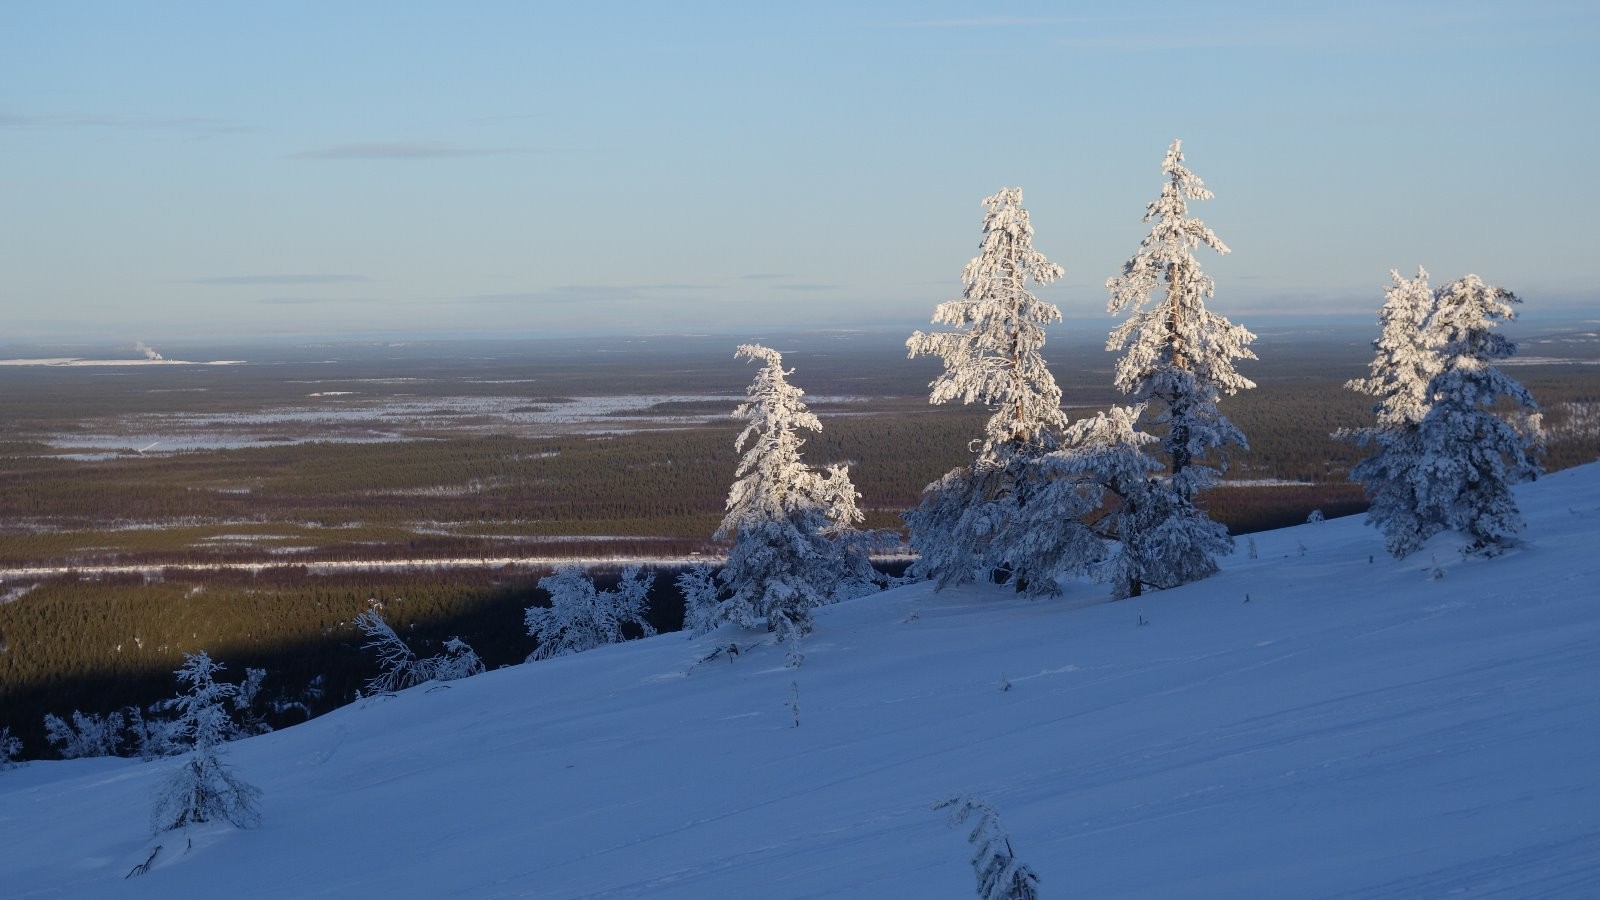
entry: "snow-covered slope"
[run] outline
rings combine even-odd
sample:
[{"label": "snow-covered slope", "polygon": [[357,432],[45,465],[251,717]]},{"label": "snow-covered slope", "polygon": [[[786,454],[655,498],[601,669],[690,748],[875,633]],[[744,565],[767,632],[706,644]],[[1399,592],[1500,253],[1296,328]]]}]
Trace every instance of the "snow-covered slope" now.
[{"label": "snow-covered slope", "polygon": [[[974,889],[964,831],[949,830],[931,801],[969,791],[999,808],[1018,856],[1040,872],[1045,897],[1597,897],[1600,889],[1600,466],[1585,466],[1521,488],[1529,546],[1492,561],[1462,560],[1445,537],[1404,562],[1383,556],[1379,534],[1350,518],[1256,536],[1212,580],[1134,601],[1104,603],[1105,588],[1085,585],[1062,601],[1022,602],[991,586],[935,593],[919,585],[821,611],[802,669],[784,669],[774,646],[688,669],[717,643],[751,636],[726,631],[698,641],[673,634],[352,705],[305,725],[230,745],[232,764],[265,792],[263,827],[146,835],[149,791],[173,762],[98,760],[35,764],[0,774],[0,895],[8,897],[969,897]],[[163,848],[146,876],[123,880],[157,843]]]}]

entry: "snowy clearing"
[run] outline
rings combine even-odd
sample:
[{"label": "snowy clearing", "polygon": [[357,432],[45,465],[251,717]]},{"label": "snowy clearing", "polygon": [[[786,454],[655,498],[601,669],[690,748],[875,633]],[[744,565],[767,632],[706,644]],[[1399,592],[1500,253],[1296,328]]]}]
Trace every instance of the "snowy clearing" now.
[{"label": "snowy clearing", "polygon": [[[1213,579],[1132,601],[1109,604],[1104,586],[1078,586],[1062,600],[1027,602],[989,586],[935,593],[922,584],[821,610],[801,669],[782,668],[783,651],[729,627],[697,641],[673,634],[363,701],[294,728],[228,745],[230,764],[264,792],[259,830],[204,826],[151,838],[146,831],[151,789],[176,763],[110,759],[34,763],[0,774],[0,868],[7,897],[971,897],[974,885],[963,831],[947,829],[932,802],[965,791],[997,807],[1019,858],[1039,872],[1044,897],[1600,897],[1600,607],[1600,464],[1559,472],[1518,490],[1528,521],[1527,546],[1492,560],[1462,560],[1457,536],[1442,536],[1403,562],[1383,555],[1380,535],[1354,517],[1255,535],[1258,559],[1237,552]],[[732,640],[745,651],[731,661],[696,662]],[[160,845],[147,875],[123,880]]]},{"label": "snowy clearing", "polygon": [[96,367],[153,366],[200,366],[245,365],[246,361],[236,360],[189,361],[157,358],[121,359],[91,359],[71,357],[57,357],[55,358],[20,358],[0,360],[0,366]]},{"label": "snowy clearing", "polygon": [[[564,434],[615,434],[651,428],[695,426],[720,416],[701,413],[679,414],[659,410],[677,404],[725,404],[730,412],[736,399],[715,394],[638,394],[533,400],[520,396],[368,397],[351,391],[322,391],[307,396],[322,403],[273,407],[256,412],[198,413],[140,413],[86,421],[80,431],[43,435],[44,442],[80,458],[102,458],[120,452],[166,454],[194,450],[215,450],[315,442],[374,443],[416,439],[415,432],[506,433],[536,437]],[[853,402],[860,398],[836,397],[830,402]]]}]

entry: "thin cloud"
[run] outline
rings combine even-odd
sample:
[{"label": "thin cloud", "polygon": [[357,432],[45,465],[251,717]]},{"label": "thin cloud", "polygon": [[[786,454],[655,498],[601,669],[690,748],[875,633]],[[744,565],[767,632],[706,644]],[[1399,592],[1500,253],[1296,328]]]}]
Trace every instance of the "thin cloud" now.
[{"label": "thin cloud", "polygon": [[638,299],[640,295],[637,289],[619,286],[573,285],[532,291],[474,294],[459,298],[459,302],[475,304],[530,303],[549,304],[566,304],[625,301]]},{"label": "thin cloud", "polygon": [[1060,46],[1119,52],[1240,47],[1287,46],[1317,41],[1324,28],[1309,21],[1278,19],[1283,23],[1237,22],[1205,31],[1187,30],[1180,32],[1170,30],[1164,21],[1148,16],[993,16],[929,20],[895,23],[894,27],[919,29],[1050,28],[1047,34]]},{"label": "thin cloud", "polygon": [[315,160],[418,160],[463,158],[532,153],[538,151],[528,148],[494,148],[466,147],[440,141],[414,141],[410,142],[382,142],[345,144],[292,154],[292,158]]},{"label": "thin cloud", "polygon": [[369,304],[385,302],[379,298],[345,298],[323,297],[273,297],[257,299],[254,303],[269,305],[312,305],[335,304]]},{"label": "thin cloud", "polygon": [[1251,31],[1241,29],[1211,33],[1177,34],[1129,34],[1111,35],[1105,34],[1063,38],[1055,42],[1060,45],[1083,49],[1093,49],[1122,52],[1255,47],[1285,47],[1309,44],[1319,41],[1317,36],[1304,30],[1267,30]]},{"label": "thin cloud", "polygon": [[219,285],[305,285],[365,282],[370,280],[362,276],[346,274],[255,274],[251,275],[224,276],[194,279],[185,283]]},{"label": "thin cloud", "polygon": [[1054,26],[1104,22],[1109,20],[1105,17],[1091,17],[1071,16],[1037,17],[994,16],[952,19],[930,20],[896,23],[894,27],[913,28],[968,28],[1030,26]]},{"label": "thin cloud", "polygon": [[672,283],[657,283],[641,285],[569,285],[529,291],[477,294],[460,297],[457,302],[478,304],[523,303],[558,304],[631,302],[647,300],[657,294],[718,290],[716,285]]},{"label": "thin cloud", "polygon": [[744,280],[773,280],[788,279],[794,276],[786,273],[756,273],[738,276]]},{"label": "thin cloud", "polygon": [[772,289],[776,290],[800,292],[823,292],[839,290],[842,286],[835,284],[808,282],[797,282],[797,283],[773,285]]},{"label": "thin cloud", "polygon": [[0,113],[0,128],[20,130],[59,130],[102,129],[176,132],[198,137],[213,136],[251,131],[249,127],[235,122],[207,117],[177,116],[127,116],[64,114],[22,114]]}]

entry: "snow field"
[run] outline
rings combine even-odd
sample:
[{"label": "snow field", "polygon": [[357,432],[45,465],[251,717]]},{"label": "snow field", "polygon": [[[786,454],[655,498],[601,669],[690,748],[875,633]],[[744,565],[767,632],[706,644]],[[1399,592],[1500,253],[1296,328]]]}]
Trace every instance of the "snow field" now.
[{"label": "snow field", "polygon": [[[1461,559],[1459,535],[1441,535],[1404,561],[1385,556],[1380,535],[1354,517],[1257,535],[1254,561],[1242,541],[1219,575],[1191,585],[1112,604],[1103,585],[1078,584],[1061,600],[1025,601],[987,584],[939,592],[919,584],[819,610],[801,669],[784,669],[782,649],[729,626],[696,641],[674,633],[360,702],[294,728],[229,744],[227,762],[264,792],[259,830],[212,827],[147,836],[150,793],[176,760],[38,762],[0,774],[0,897],[970,897],[974,887],[964,829],[949,830],[931,802],[966,791],[997,807],[1019,857],[1039,872],[1044,897],[1600,897],[1600,554],[1600,466],[1589,465],[1518,487],[1528,545],[1491,560]],[[730,640],[746,649],[732,661],[694,662]],[[123,880],[161,844],[148,875]]]}]

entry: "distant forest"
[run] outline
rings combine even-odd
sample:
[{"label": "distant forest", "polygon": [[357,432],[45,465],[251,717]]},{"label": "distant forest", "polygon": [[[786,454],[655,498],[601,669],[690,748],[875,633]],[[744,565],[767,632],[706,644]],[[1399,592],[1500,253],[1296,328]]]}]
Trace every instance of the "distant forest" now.
[{"label": "distant forest", "polygon": [[[192,373],[0,371],[0,569],[45,565],[146,564],[514,556],[719,553],[712,541],[736,461],[730,412],[751,370],[734,362],[730,343],[716,354],[656,351],[638,359],[557,354],[523,363],[498,359],[399,364],[379,353],[337,366],[297,360],[204,373],[219,380],[198,391]],[[469,642],[491,667],[520,662],[533,647],[522,625],[522,608],[545,600],[534,584],[544,572],[487,568],[325,575],[291,568],[8,580],[0,586],[0,722],[23,738],[28,756],[48,755],[40,724],[44,713],[103,712],[172,695],[182,652],[205,649],[239,679],[248,665],[269,669],[262,702],[280,705],[267,719],[283,726],[303,716],[295,702],[320,712],[347,701],[374,669],[350,620],[376,599],[397,631],[424,656],[455,635]],[[728,393],[727,403],[695,402],[654,411],[690,418],[688,427],[542,436],[498,432],[492,422],[405,435],[409,439],[375,443],[314,443],[69,459],[48,441],[109,417],[147,412],[246,413],[303,398],[312,379],[320,391],[372,385],[399,372],[409,379],[383,388],[406,396],[527,393],[532,404],[605,391]],[[1245,371],[1261,385],[1222,403],[1251,445],[1232,459],[1228,478],[1291,484],[1221,487],[1202,496],[1203,506],[1237,533],[1303,522],[1313,508],[1332,516],[1360,512],[1366,504],[1346,473],[1362,451],[1328,435],[1370,421],[1369,402],[1340,385],[1361,373],[1370,352],[1360,340],[1273,347],[1264,340],[1263,362]],[[927,483],[965,461],[987,411],[926,404],[929,361],[905,361],[887,340],[868,353],[819,338],[784,356],[824,427],[803,450],[811,464],[848,461],[871,527],[896,529]],[[1546,409],[1550,471],[1596,459],[1600,366],[1526,365],[1514,371]],[[1056,374],[1074,419],[1115,401],[1105,355],[1078,347]],[[663,631],[678,627],[682,612],[667,572],[657,583],[653,621]]]}]

